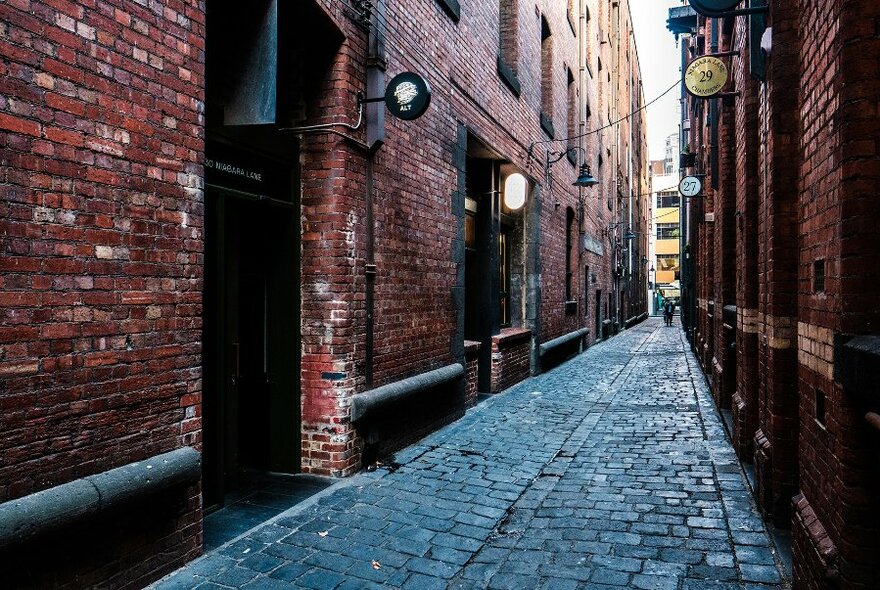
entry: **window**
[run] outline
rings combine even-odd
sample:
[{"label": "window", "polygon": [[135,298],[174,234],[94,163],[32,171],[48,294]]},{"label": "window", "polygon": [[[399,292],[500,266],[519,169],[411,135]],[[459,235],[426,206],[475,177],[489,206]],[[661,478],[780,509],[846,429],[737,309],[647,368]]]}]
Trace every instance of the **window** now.
[{"label": "window", "polygon": [[441,7],[454,22],[458,22],[460,18],[460,6],[458,0],[437,0]]},{"label": "window", "polygon": [[677,239],[680,235],[678,223],[657,223],[657,230],[656,239]]},{"label": "window", "polygon": [[675,255],[658,255],[657,258],[656,271],[675,271],[679,270],[679,257]]},{"label": "window", "polygon": [[474,250],[476,249],[476,227],[475,214],[470,212],[466,212],[465,219],[465,246],[467,249]]},{"label": "window", "polygon": [[660,193],[657,198],[657,208],[676,208],[680,207],[680,197],[678,194]]},{"label": "window", "polygon": [[518,54],[519,50],[518,39],[518,0],[499,0],[499,32],[498,73],[504,83],[519,97],[521,86],[517,76],[518,72]]},{"label": "window", "polygon": [[814,291],[818,293],[825,291],[825,259],[820,260],[816,260],[813,265],[814,269],[813,283]]},{"label": "window", "polygon": [[552,94],[553,86],[553,70],[552,66],[553,60],[553,45],[551,32],[547,20],[542,15],[541,23],[541,125],[551,138],[553,135],[552,121],[553,113],[553,98]]},{"label": "window", "polygon": [[574,299],[573,294],[573,281],[574,273],[573,264],[577,257],[574,250],[576,246],[574,238],[574,231],[575,217],[574,210],[569,206],[566,211],[566,240],[565,263],[566,274],[565,277],[565,301],[571,301]]}]

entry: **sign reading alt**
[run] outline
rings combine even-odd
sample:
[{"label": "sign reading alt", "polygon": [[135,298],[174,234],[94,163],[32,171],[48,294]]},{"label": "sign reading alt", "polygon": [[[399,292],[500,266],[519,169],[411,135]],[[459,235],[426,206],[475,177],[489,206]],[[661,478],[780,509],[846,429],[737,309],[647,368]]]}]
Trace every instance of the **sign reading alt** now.
[{"label": "sign reading alt", "polygon": [[721,91],[728,79],[728,69],[725,63],[719,58],[710,56],[702,56],[691,61],[686,68],[684,76],[684,83],[687,90],[691,95],[700,98],[709,98]]},{"label": "sign reading alt", "polygon": [[410,72],[404,72],[396,76],[391,80],[386,88],[385,99],[386,106],[393,115],[404,120],[413,120],[419,118],[428,108],[431,98],[431,90],[427,81],[420,75]]}]

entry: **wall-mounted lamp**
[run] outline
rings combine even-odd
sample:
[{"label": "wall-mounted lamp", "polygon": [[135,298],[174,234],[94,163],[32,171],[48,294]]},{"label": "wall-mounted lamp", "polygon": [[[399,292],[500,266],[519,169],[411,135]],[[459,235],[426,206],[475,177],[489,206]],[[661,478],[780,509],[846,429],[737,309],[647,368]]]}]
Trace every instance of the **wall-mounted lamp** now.
[{"label": "wall-mounted lamp", "polygon": [[[545,166],[545,179],[549,174],[551,166],[559,161],[573,151],[578,150],[583,152],[586,158],[587,152],[585,148],[575,146],[554,154],[548,150],[546,153]],[[580,166],[578,178],[573,182],[573,186],[583,187],[587,188],[593,186],[598,185],[599,181],[591,174],[589,166],[585,163]]]},{"label": "wall-mounted lamp", "polygon": [[504,205],[509,209],[513,211],[520,209],[525,204],[528,185],[525,176],[519,173],[513,173],[507,176],[504,186]]},{"label": "wall-mounted lamp", "polygon": [[611,223],[607,227],[603,229],[603,235],[606,237],[610,237],[615,231],[619,227],[627,223],[622,221],[621,222]]},{"label": "wall-mounted lamp", "polygon": [[573,186],[585,187],[585,188],[597,185],[600,183],[596,178],[592,176],[589,165],[583,163],[580,167],[580,172],[578,177],[573,184]]}]

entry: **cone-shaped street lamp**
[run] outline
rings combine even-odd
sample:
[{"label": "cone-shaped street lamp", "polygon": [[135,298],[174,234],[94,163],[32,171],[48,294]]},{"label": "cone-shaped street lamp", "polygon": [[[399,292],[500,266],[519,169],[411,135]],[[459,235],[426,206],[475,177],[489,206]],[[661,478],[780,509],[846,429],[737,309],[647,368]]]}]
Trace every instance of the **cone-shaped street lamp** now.
[{"label": "cone-shaped street lamp", "polygon": [[580,167],[580,172],[578,177],[572,186],[585,187],[591,187],[599,184],[599,181],[591,174],[589,166],[583,163]]}]

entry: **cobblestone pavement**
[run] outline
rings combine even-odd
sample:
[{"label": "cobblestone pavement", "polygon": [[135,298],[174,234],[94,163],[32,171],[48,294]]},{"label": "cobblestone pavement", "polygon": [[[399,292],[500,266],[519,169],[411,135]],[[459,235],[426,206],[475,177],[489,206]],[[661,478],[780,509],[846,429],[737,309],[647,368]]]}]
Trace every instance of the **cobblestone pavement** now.
[{"label": "cobblestone pavement", "polygon": [[653,317],[551,371],[493,397],[456,422],[397,455],[395,465],[348,479],[156,583],[155,589],[201,588],[279,588],[352,589],[373,588],[608,589],[709,590],[786,588],[772,543],[750,498],[745,481],[701,375],[680,331]]}]

